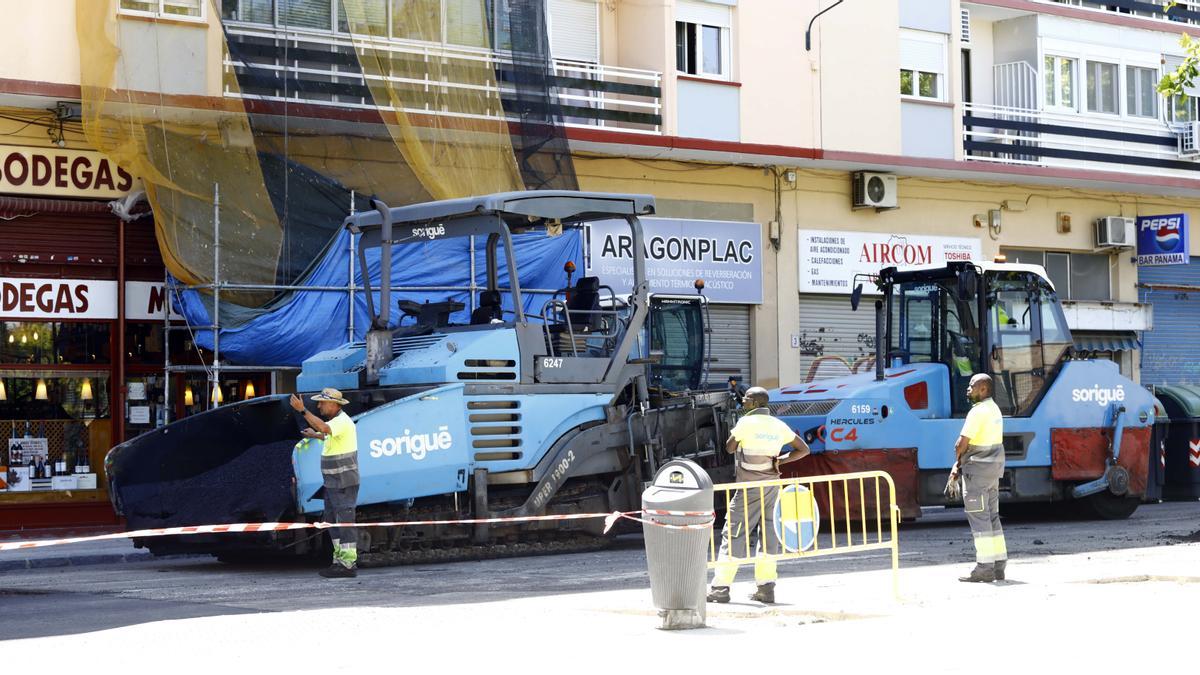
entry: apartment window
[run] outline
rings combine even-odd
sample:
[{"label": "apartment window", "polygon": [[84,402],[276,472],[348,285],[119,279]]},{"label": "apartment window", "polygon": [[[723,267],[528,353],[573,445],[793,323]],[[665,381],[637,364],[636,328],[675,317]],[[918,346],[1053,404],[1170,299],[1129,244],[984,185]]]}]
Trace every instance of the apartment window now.
[{"label": "apartment window", "polygon": [[1090,60],[1087,64],[1087,111],[1094,112],[1117,114],[1118,110],[1118,66],[1114,64]]},{"label": "apartment window", "polygon": [[274,0],[222,0],[221,7],[222,19],[227,20],[270,25],[274,23]]},{"label": "apartment window", "polygon": [[332,3],[328,0],[282,0],[279,4],[279,15],[278,19],[281,26],[292,28],[309,28],[323,30],[332,30]]},{"label": "apartment window", "polygon": [[1001,253],[1012,263],[1033,264],[1044,267],[1060,298],[1081,301],[1110,301],[1112,297],[1110,283],[1109,256],[1093,254],[1011,249],[1002,249]]},{"label": "apartment window", "polygon": [[944,34],[910,30],[902,30],[900,38],[900,95],[909,97],[942,101],[946,99],[945,91],[947,40]]},{"label": "apartment window", "polygon": [[1052,55],[1044,56],[1045,102],[1045,107],[1075,108],[1076,104],[1075,94],[1076,88],[1075,83],[1076,59]]},{"label": "apartment window", "polygon": [[152,16],[166,18],[203,19],[203,5],[207,0],[120,0],[119,9],[123,13]]},{"label": "apartment window", "polygon": [[1155,118],[1158,114],[1157,108],[1158,96],[1155,88],[1158,80],[1156,70],[1151,68],[1127,66],[1126,73],[1126,114],[1133,116]]},{"label": "apartment window", "polygon": [[1171,121],[1175,123],[1185,123],[1199,119],[1200,117],[1197,113],[1197,100],[1185,94],[1176,96],[1172,96],[1169,101],[1170,113]]},{"label": "apartment window", "polygon": [[723,5],[695,2],[680,2],[677,6],[676,35],[676,66],[677,72],[728,79],[730,74],[731,39],[730,34],[730,7]]},{"label": "apartment window", "polygon": [[[347,13],[346,0],[339,0],[337,4],[338,24],[338,31],[345,33],[358,32],[374,36],[388,36],[388,0],[354,0],[358,6],[353,6],[360,14],[353,12]],[[352,15],[356,19],[353,31],[349,19]]]}]

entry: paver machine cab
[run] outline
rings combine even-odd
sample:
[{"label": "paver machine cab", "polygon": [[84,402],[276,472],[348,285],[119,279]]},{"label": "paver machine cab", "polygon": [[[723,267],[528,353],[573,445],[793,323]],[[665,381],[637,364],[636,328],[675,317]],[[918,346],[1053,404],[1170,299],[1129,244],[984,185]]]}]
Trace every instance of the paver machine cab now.
[{"label": "paver machine cab", "polygon": [[[296,388],[307,393],[334,386],[344,392],[357,428],[361,480],[358,521],[406,521],[606,512],[638,509],[643,482],[665,459],[687,455],[717,470],[728,457],[717,451],[726,436],[734,402],[727,390],[705,391],[705,302],[703,296],[658,296],[648,293],[640,216],[654,213],[652,196],[532,191],[389,208],[382,204],[346,219],[345,226],[358,235],[361,269],[367,269],[366,250],[379,249],[382,287],[365,293],[372,322],[365,339],[314,355],[305,361]],[[113,448],[107,460],[112,499],[131,529],[232,522],[318,520],[322,510],[318,441],[298,444],[301,422],[282,395],[243,401],[187,418]],[[377,527],[359,529],[360,562],[364,565],[572,549],[597,545],[602,518],[514,524]],[[586,275],[535,310],[526,309],[511,236],[517,232],[555,233],[607,218],[626,221],[633,239],[633,286],[619,294]],[[397,329],[388,319],[395,292],[389,287],[392,247],[451,237],[474,237],[485,244],[487,282],[467,323],[451,324],[451,316],[464,314],[464,302],[396,302],[403,316]],[[141,542],[155,552],[202,551],[237,559],[263,552],[306,553],[320,549],[322,537],[303,532],[147,538]],[[468,260],[430,260],[433,265],[472,265]]]},{"label": "paver machine cab", "polygon": [[[788,466],[800,476],[872,469],[888,470],[896,482],[898,503],[905,518],[919,518],[921,506],[947,504],[943,491],[954,458],[954,447],[970,404],[965,393],[971,376],[980,371],[994,378],[994,399],[1004,414],[1005,472],[1000,485],[1003,503],[1076,500],[1099,518],[1125,518],[1135,510],[1146,485],[1155,401],[1148,391],[1121,375],[1114,362],[1076,359],[1061,303],[1041,266],[997,263],[953,262],[943,267],[902,270],[890,267],[869,278],[877,291],[874,372],[786,387],[772,393],[772,410],[812,444],[813,456]],[[864,290],[859,284],[850,299],[856,310]]]}]

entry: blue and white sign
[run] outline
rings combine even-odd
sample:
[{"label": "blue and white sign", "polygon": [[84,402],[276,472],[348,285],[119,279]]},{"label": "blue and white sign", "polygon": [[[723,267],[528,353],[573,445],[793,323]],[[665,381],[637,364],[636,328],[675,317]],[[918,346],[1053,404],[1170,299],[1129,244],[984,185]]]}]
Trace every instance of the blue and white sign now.
[{"label": "blue and white sign", "polygon": [[1170,214],[1137,217],[1136,221],[1137,233],[1137,265],[1142,266],[1152,266],[1188,264],[1190,260],[1188,245],[1188,214]]},{"label": "blue and white sign", "polygon": [[774,524],[777,536],[787,553],[795,553],[808,550],[814,545],[820,522],[819,510],[812,492],[804,485],[793,484],[783,487],[780,491],[774,507]]},{"label": "blue and white sign", "polygon": [[[642,218],[648,279],[651,293],[692,295],[696,278],[705,281],[705,294],[711,302],[726,303],[760,304],[763,298],[761,228],[758,223],[660,218]],[[587,273],[600,278],[602,284],[610,286],[618,293],[626,293],[633,287],[633,262],[632,239],[628,225],[623,221],[604,221],[589,224],[587,239]]]}]

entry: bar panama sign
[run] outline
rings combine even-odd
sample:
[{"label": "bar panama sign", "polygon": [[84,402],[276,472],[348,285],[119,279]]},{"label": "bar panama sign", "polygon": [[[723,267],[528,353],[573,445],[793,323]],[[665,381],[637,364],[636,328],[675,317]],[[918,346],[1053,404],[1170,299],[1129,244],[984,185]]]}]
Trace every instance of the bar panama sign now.
[{"label": "bar panama sign", "polygon": [[133,186],[135,179],[129,172],[115,165],[100,153],[91,151],[8,146],[0,146],[0,192],[12,194],[70,196],[101,198],[114,198],[127,194]]},{"label": "bar panama sign", "polygon": [[[799,235],[799,290],[804,293],[847,294],[853,291],[855,274],[873,274],[888,266],[901,268],[945,264],[952,261],[980,260],[982,255],[980,240],[974,238],[946,237],[861,232],[800,230]],[[864,292],[874,292],[870,284],[864,284]]]},{"label": "bar panama sign", "polygon": [[[84,280],[29,278],[0,278],[0,317],[11,319],[61,320],[65,319],[110,320],[117,318],[117,282],[110,280]],[[163,320],[168,303],[164,285],[160,283],[131,281],[126,283],[125,310],[126,320]],[[172,310],[171,319],[182,318]]]}]

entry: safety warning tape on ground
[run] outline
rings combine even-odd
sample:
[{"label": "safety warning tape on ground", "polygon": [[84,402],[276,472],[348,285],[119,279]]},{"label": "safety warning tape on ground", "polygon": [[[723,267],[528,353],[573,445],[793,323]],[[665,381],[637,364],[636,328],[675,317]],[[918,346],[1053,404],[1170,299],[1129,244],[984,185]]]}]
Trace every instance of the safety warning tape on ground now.
[{"label": "safety warning tape on ground", "polygon": [[[644,510],[628,512],[548,515],[449,520],[393,521],[360,523],[292,522],[241,523],[148,529],[91,536],[22,542],[0,543],[0,552],[95,541],[196,534],[273,532],[290,530],[359,527],[385,527],[484,524],[575,520],[601,518],[605,519],[605,534],[620,519],[627,519],[646,524],[670,529],[689,530],[710,528],[715,514],[710,511],[681,511]],[[708,517],[708,521],[704,523],[682,525],[666,524],[639,517],[640,515],[661,516]]]}]

